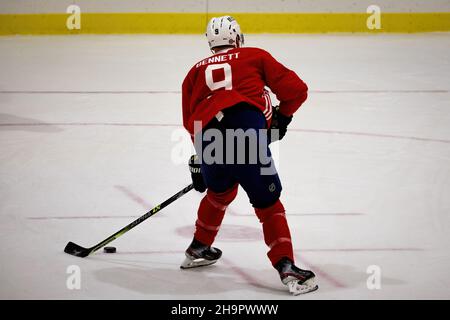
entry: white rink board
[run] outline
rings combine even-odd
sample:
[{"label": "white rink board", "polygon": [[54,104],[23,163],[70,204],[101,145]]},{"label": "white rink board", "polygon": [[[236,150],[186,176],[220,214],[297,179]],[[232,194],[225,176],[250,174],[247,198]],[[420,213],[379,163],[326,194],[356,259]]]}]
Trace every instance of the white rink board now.
[{"label": "white rink board", "polygon": [[[448,232],[450,225],[450,81],[450,34],[376,36],[350,35],[290,36],[247,36],[247,44],[263,47],[288,66],[297,71],[311,88],[309,99],[296,115],[285,139],[280,144],[280,174],[284,189],[282,199],[285,205],[299,264],[316,272],[320,288],[316,293],[290,298],[268,260],[259,224],[242,190],[228,212],[216,243],[224,252],[224,258],[215,265],[201,270],[180,271],[179,267],[190,239],[200,195],[192,192],[111,244],[119,249],[115,255],[99,253],[86,259],[75,258],[61,252],[69,240],[88,247],[105,238],[189,183],[189,173],[185,163],[175,165],[171,158],[175,144],[171,137],[181,130],[180,84],[189,67],[209,53],[205,39],[194,36],[134,36],[0,37],[0,187],[0,299],[340,299],[348,298],[377,299],[450,299],[450,236]],[[366,269],[372,265],[380,266],[382,273],[381,290],[368,290]],[[67,268],[70,264],[81,267],[81,290],[67,290]]]}]

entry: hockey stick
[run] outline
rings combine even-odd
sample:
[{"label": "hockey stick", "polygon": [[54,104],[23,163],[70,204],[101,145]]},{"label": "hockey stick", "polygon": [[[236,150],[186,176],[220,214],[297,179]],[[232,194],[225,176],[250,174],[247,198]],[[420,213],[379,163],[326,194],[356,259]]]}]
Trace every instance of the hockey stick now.
[{"label": "hockey stick", "polygon": [[64,252],[72,255],[85,258],[84,257],[88,256],[124,234],[148,218],[152,216],[194,188],[193,184],[191,184],[186,187],[171,197],[155,207],[154,208],[126,226],[109,237],[96,245],[90,248],[85,248],[78,245],[70,241],[65,247]]}]

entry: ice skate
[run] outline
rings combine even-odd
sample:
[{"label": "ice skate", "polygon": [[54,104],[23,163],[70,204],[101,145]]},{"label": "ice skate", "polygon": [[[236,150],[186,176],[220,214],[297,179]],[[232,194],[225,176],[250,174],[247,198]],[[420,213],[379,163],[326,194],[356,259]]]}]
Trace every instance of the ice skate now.
[{"label": "ice skate", "polygon": [[213,247],[205,245],[194,239],[193,241],[185,253],[186,257],[180,267],[182,269],[186,269],[199,267],[213,264],[221,257],[222,253],[220,249]]},{"label": "ice skate", "polygon": [[310,292],[317,290],[318,286],[315,282],[315,274],[311,271],[307,270],[303,270],[297,267],[287,258],[283,258],[283,259],[279,261],[275,267],[279,272],[282,283],[288,287],[290,293],[294,295],[304,294]]}]

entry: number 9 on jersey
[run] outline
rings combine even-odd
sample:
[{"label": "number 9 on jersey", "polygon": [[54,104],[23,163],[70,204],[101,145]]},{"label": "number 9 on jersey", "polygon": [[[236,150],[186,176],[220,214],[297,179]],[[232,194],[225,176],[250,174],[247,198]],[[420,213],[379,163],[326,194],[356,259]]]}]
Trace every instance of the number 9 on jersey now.
[{"label": "number 9 on jersey", "polygon": [[[232,74],[231,67],[228,63],[224,63],[222,64],[218,64],[208,65],[208,66],[205,71],[205,77],[207,86],[209,87],[211,91],[214,91],[218,89],[225,88],[225,90],[231,90],[232,88]],[[224,71],[224,79],[220,81],[214,82],[213,75],[213,71],[215,70],[219,70],[221,69],[225,70]]]}]

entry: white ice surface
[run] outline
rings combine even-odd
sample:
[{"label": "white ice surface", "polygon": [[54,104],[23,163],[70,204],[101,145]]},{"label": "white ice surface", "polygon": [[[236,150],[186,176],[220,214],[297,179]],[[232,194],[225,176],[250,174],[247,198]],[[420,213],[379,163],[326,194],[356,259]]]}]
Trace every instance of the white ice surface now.
[{"label": "white ice surface", "polygon": [[[286,207],[298,264],[316,271],[320,289],[313,294],[290,297],[267,259],[260,226],[242,190],[227,214],[216,244],[225,254],[216,265],[199,270],[179,270],[184,250],[190,242],[200,195],[192,192],[112,243],[119,251],[113,255],[100,252],[84,260],[62,253],[68,240],[90,247],[127,224],[189,183],[189,174],[185,163],[174,163],[181,126],[180,85],[189,67],[210,53],[202,36],[116,36],[0,37],[0,299],[337,299],[450,298],[450,68],[450,34],[443,34],[374,36],[356,35],[274,36],[247,36],[247,45],[264,47],[286,65],[298,72],[311,88],[309,99],[296,115],[286,138],[279,145],[279,170],[284,188],[282,199]],[[67,267],[76,264],[81,268],[81,290],[67,290]],[[367,268],[372,265],[381,267],[381,290],[367,289]]]}]

